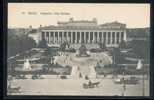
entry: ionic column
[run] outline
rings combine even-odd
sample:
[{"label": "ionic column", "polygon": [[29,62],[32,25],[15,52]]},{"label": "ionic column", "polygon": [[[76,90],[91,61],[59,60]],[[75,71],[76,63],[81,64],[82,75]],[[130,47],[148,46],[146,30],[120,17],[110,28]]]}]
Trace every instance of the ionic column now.
[{"label": "ionic column", "polygon": [[46,41],[46,32],[44,32],[44,38]]},{"label": "ionic column", "polygon": [[50,32],[48,32],[48,43],[50,43]]},{"label": "ionic column", "polygon": [[49,41],[49,37],[47,37],[47,33],[46,31],[46,36],[47,44]]},{"label": "ionic column", "polygon": [[56,44],[58,44],[58,32],[55,33],[57,34],[56,37],[57,35],[56,40]]},{"label": "ionic column", "polygon": [[45,41],[47,41],[46,34],[46,32],[44,32],[44,37]]},{"label": "ionic column", "polygon": [[121,32],[119,32],[119,43],[121,43]]},{"label": "ionic column", "polygon": [[51,42],[51,32],[49,32],[49,45]]},{"label": "ionic column", "polygon": [[64,41],[64,30],[62,33],[62,44]]},{"label": "ionic column", "polygon": [[99,33],[98,31],[97,33],[97,43],[99,43],[100,42]]},{"label": "ionic column", "polygon": [[86,43],[86,32],[84,32],[84,43]]},{"label": "ionic column", "polygon": [[55,43],[55,32],[53,30],[53,43]]},{"label": "ionic column", "polygon": [[82,42],[81,39],[82,41],[81,37],[82,33],[80,31],[80,43]]},{"label": "ionic column", "polygon": [[[51,32],[50,32],[50,35],[51,37],[50,38],[52,39],[50,41],[51,41],[51,44],[53,43],[53,35],[51,36]],[[52,34],[53,34],[53,33]]]},{"label": "ionic column", "polygon": [[103,31],[102,34],[102,42],[101,40],[102,44],[104,41],[104,37],[103,39],[104,33]]},{"label": "ionic column", "polygon": [[58,45],[60,42],[60,32],[58,32],[58,39],[57,37],[58,41]]},{"label": "ionic column", "polygon": [[117,44],[117,32],[115,32],[115,43],[113,44]]},{"label": "ionic column", "polygon": [[88,43],[90,43],[90,32],[88,32]]},{"label": "ionic column", "polygon": [[58,32],[58,45],[60,42],[60,32]]},{"label": "ionic column", "polygon": [[75,32],[75,43],[77,43],[77,32]]},{"label": "ionic column", "polygon": [[112,40],[113,42],[112,38],[113,32],[111,32],[111,33],[110,37],[111,35],[110,39],[110,43],[112,46]]},{"label": "ionic column", "polygon": [[69,43],[71,43],[71,32],[69,32],[70,36],[69,34]]},{"label": "ionic column", "polygon": [[54,35],[55,37],[54,33],[55,34],[53,30],[53,36],[52,37],[53,41],[53,45],[55,43],[54,40],[55,39]]},{"label": "ionic column", "polygon": [[62,36],[62,30],[61,32],[60,42],[61,44],[63,39]]},{"label": "ionic column", "polygon": [[39,33],[39,39],[38,37],[39,41],[43,40],[42,34],[44,33],[40,32]]},{"label": "ionic column", "polygon": [[[58,33],[57,32],[55,32],[55,35],[56,35],[55,37],[55,43],[57,44],[58,43]],[[56,34],[57,34],[57,35]],[[56,37],[57,36],[57,37]]]},{"label": "ionic column", "polygon": [[108,45],[108,32],[106,32],[106,45]]},{"label": "ionic column", "polygon": [[126,37],[127,39],[126,31],[124,31],[124,41],[128,41],[127,40]]},{"label": "ionic column", "polygon": [[93,32],[93,42],[91,43],[95,43],[95,32]]},{"label": "ionic column", "polygon": [[73,32],[71,32],[71,43],[73,43]]},{"label": "ionic column", "polygon": [[66,41],[69,42],[69,39],[68,32],[66,32]]}]

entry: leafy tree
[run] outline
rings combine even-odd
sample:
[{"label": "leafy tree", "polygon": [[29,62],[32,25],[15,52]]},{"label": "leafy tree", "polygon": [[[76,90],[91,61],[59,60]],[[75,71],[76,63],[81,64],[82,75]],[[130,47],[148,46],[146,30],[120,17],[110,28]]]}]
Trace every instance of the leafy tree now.
[{"label": "leafy tree", "polygon": [[81,45],[81,47],[79,49],[79,55],[87,55],[87,49],[85,45]]},{"label": "leafy tree", "polygon": [[119,45],[119,48],[123,49],[127,47],[126,41],[122,40]]},{"label": "leafy tree", "polygon": [[106,50],[107,47],[106,46],[105,40],[102,44],[102,42],[98,43],[99,47],[103,50]]},{"label": "leafy tree", "polygon": [[113,51],[113,58],[114,64],[119,64],[123,63],[124,59],[124,57],[120,51],[120,49],[118,48],[114,48]]},{"label": "leafy tree", "polygon": [[134,53],[140,58],[147,59],[151,58],[150,57],[150,41],[148,40],[133,40],[130,44]]},{"label": "leafy tree", "polygon": [[43,48],[47,48],[48,47],[47,44],[46,40],[44,38],[39,42],[38,47]]},{"label": "leafy tree", "polygon": [[15,35],[15,33],[8,33],[8,57],[16,55],[16,54],[21,53],[25,51],[30,50],[30,49],[35,47],[36,45],[35,40],[34,40],[26,35],[25,34],[19,35]]},{"label": "leafy tree", "polygon": [[62,51],[65,51],[67,44],[65,41],[64,44],[63,42],[60,46],[60,50]]}]

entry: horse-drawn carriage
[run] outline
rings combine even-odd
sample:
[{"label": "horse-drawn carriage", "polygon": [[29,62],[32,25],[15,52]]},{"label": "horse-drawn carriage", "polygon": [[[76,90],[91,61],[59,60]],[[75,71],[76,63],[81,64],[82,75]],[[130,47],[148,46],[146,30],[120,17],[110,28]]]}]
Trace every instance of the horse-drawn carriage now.
[{"label": "horse-drawn carriage", "polygon": [[93,82],[89,82],[87,85],[87,83],[83,83],[83,88],[86,89],[90,88],[99,87],[97,86],[101,83],[100,82],[96,82],[92,83]]},{"label": "horse-drawn carriage", "polygon": [[11,87],[9,84],[7,91],[9,93],[21,93],[21,87]]}]

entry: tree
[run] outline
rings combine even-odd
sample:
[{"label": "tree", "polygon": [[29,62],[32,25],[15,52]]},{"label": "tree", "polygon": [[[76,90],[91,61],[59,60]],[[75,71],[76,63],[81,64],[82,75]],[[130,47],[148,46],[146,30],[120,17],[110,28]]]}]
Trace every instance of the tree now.
[{"label": "tree", "polygon": [[87,55],[87,49],[85,45],[81,45],[81,47],[79,49],[79,53],[80,57],[82,55]]},{"label": "tree", "polygon": [[150,59],[150,41],[148,40],[133,40],[130,44],[134,53],[140,58],[143,59]]},{"label": "tree", "polygon": [[59,49],[62,51],[65,51],[67,43],[65,42],[61,44]]},{"label": "tree", "polygon": [[99,47],[103,50],[106,50],[106,45],[105,40],[102,44],[102,42],[98,43]]},{"label": "tree", "polygon": [[8,57],[16,55],[16,54],[21,53],[25,51],[30,50],[32,48],[36,47],[36,45],[35,40],[34,40],[26,35],[25,34],[19,35],[14,34],[16,33],[8,33]]},{"label": "tree", "polygon": [[119,45],[119,48],[123,49],[127,47],[126,41],[122,40]]},{"label": "tree", "polygon": [[124,59],[124,57],[120,51],[120,49],[118,48],[114,48],[113,51],[113,58],[114,64],[119,64],[123,63]]},{"label": "tree", "polygon": [[48,46],[46,40],[44,38],[39,42],[38,47],[43,48],[47,48]]}]

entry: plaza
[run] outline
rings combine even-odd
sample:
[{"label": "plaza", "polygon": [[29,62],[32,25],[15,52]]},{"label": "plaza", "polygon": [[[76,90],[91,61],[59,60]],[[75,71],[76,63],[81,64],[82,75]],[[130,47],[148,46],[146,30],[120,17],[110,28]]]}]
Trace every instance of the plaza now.
[{"label": "plaza", "polygon": [[[60,56],[56,56],[56,62],[63,65],[69,65],[77,69],[72,69],[72,73],[70,73],[76,76],[68,75],[66,75],[68,79],[61,79],[60,76],[54,75],[41,75],[41,79],[34,79],[36,80],[31,79],[31,75],[26,75],[27,79],[13,79],[11,82],[12,86],[17,87],[21,87],[21,92],[19,93],[12,93],[7,95],[11,95],[58,95],[62,95],[89,96],[122,96],[122,92],[123,94],[124,92],[124,96],[142,96],[143,90],[142,76],[140,75],[135,75],[140,79],[138,84],[134,85],[126,85],[126,90],[123,92],[123,84],[115,84],[114,81],[113,76],[114,75],[110,74],[105,77],[102,75],[98,75],[96,79],[96,77],[90,77],[91,73],[91,67],[94,68],[95,64],[96,66],[97,61],[102,60],[104,65],[112,64],[112,60],[110,55],[109,57],[106,52],[101,52],[103,53],[91,53],[91,57],[84,57],[80,58],[76,57],[76,53],[66,53]],[[87,89],[83,88],[83,83],[88,83],[88,80],[85,79],[85,75],[89,76],[91,81],[94,82],[100,82],[99,86],[94,88],[89,88]],[[144,84],[144,88],[145,96],[149,96],[149,79],[146,79]],[[79,77],[79,72],[81,72],[83,77]],[[123,77],[122,75],[119,75],[119,79]],[[125,77],[129,77],[131,75],[126,75]]]}]

